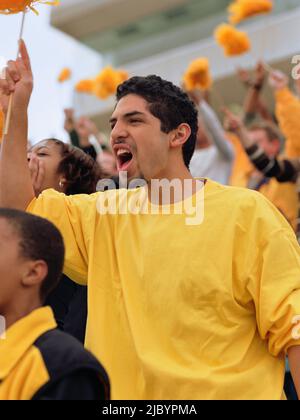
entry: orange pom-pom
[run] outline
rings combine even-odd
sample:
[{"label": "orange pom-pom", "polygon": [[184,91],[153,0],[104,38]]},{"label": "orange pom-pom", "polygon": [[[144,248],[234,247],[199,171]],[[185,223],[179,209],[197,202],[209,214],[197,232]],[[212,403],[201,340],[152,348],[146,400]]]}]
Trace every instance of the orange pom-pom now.
[{"label": "orange pom-pom", "polygon": [[95,95],[101,99],[106,99],[110,96],[115,94],[119,85],[128,79],[128,73],[124,71],[120,70],[115,70],[110,66],[103,69],[95,79],[95,87],[94,89]]},{"label": "orange pom-pom", "polygon": [[34,6],[38,3],[42,4],[53,5],[55,6],[60,4],[60,0],[0,0],[0,14],[13,14],[21,12],[26,12],[29,10],[33,10],[37,15],[38,13]]},{"label": "orange pom-pom", "polygon": [[223,24],[216,28],[215,34],[215,38],[218,44],[223,47],[226,56],[232,56],[241,55],[247,52],[251,49],[251,43],[248,35],[244,32],[238,30],[232,26],[228,24]]},{"label": "orange pom-pom", "polygon": [[103,100],[107,99],[111,96],[115,94],[118,86],[126,80],[127,80],[129,76],[127,72],[122,70],[115,70],[110,66],[103,69],[95,79],[89,79],[80,81],[75,87],[76,91],[81,93],[95,94],[99,98]]},{"label": "orange pom-pom", "polygon": [[100,83],[101,84],[97,83],[99,84],[96,83],[94,89],[94,94],[100,99],[105,100],[109,98],[112,94],[111,92],[107,90],[107,88]]},{"label": "orange pom-pom", "polygon": [[62,83],[66,81],[70,80],[70,79],[72,75],[72,73],[70,69],[68,68],[64,68],[59,75],[58,80],[59,83]]},{"label": "orange pom-pom", "polygon": [[191,63],[188,68],[184,75],[183,80],[185,87],[188,91],[196,89],[207,90],[211,87],[212,83],[212,78],[210,72],[209,62],[207,58],[198,58]]},{"label": "orange pom-pom", "polygon": [[111,67],[106,67],[100,72],[95,81],[97,86],[100,86],[99,91],[105,92],[109,95],[110,94],[114,94],[120,81],[120,78],[117,72]]},{"label": "orange pom-pom", "polygon": [[78,82],[75,87],[75,90],[79,93],[94,94],[94,81],[90,79],[86,79]]},{"label": "orange pom-pom", "polygon": [[244,20],[257,15],[271,12],[273,8],[273,2],[270,0],[235,0],[228,8],[228,10],[231,15],[229,19],[232,24],[237,24]]}]

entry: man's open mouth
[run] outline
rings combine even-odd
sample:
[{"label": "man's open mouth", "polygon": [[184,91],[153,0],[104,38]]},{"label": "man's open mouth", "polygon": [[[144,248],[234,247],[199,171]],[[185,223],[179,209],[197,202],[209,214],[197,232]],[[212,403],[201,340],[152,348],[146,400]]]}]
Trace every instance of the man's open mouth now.
[{"label": "man's open mouth", "polygon": [[133,155],[129,150],[125,149],[119,149],[117,152],[118,171],[126,171],[130,165],[133,159]]}]

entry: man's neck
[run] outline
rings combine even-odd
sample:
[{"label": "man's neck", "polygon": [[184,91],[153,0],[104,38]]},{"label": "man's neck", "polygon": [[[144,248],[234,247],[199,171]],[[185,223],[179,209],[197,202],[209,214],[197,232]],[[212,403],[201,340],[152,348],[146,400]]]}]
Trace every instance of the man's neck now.
[{"label": "man's neck", "polygon": [[154,179],[166,179],[170,181],[175,180],[179,180],[183,181],[189,179],[194,179],[190,172],[185,165],[178,167],[177,168],[175,164],[164,170],[162,171],[155,176]]},{"label": "man's neck", "polygon": [[176,168],[176,165],[171,165],[168,169],[158,174],[148,182],[148,198],[153,204],[160,205],[167,205],[182,201],[197,193],[203,186],[203,182],[193,178],[191,174],[185,165],[180,166]]}]

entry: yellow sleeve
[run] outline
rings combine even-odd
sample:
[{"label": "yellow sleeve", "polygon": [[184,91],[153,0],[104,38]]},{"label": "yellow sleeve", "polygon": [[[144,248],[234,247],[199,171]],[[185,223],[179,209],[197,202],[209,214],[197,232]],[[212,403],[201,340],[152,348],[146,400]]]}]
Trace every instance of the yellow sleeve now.
[{"label": "yellow sleeve", "polygon": [[292,94],[292,92],[287,88],[286,88],[279,91],[277,91],[275,95],[276,99],[276,115],[280,125],[281,130],[286,138],[285,154],[289,158],[296,158],[300,156],[300,102],[298,98]]},{"label": "yellow sleeve", "polygon": [[235,157],[232,167],[232,171],[230,179],[230,186],[246,187],[248,183],[249,178],[249,174],[251,174],[255,169],[250,160],[242,145],[240,140],[235,134],[231,133],[227,133],[227,138],[231,143],[234,147]]},{"label": "yellow sleeve", "polygon": [[276,357],[280,354],[285,353],[292,346],[300,345],[300,336],[297,340],[293,335],[295,328],[295,320],[299,327],[300,304],[300,249],[294,233],[282,216],[268,200],[263,200],[264,206],[256,216],[257,223],[255,239],[256,255],[253,266],[250,270],[246,286],[255,304],[257,324],[260,336],[267,341],[270,353]]},{"label": "yellow sleeve", "polygon": [[96,213],[96,204],[97,194],[89,195],[84,195],[66,196],[53,190],[47,190],[31,202],[26,211],[50,220],[61,232],[64,239],[66,251],[64,273],[74,281],[85,286],[87,282],[89,245],[95,224]]}]

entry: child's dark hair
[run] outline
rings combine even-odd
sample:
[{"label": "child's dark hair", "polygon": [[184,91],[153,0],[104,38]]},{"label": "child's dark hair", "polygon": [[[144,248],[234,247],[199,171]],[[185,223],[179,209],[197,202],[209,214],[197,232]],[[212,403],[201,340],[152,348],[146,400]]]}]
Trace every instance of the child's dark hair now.
[{"label": "child's dark hair", "polygon": [[62,236],[56,227],[50,222],[40,217],[17,210],[0,208],[0,219],[6,220],[16,233],[19,239],[20,257],[33,261],[42,260],[47,264],[48,269],[48,273],[41,286],[40,295],[43,304],[47,297],[55,288],[58,284],[61,277],[63,267],[65,251],[64,244]]}]

